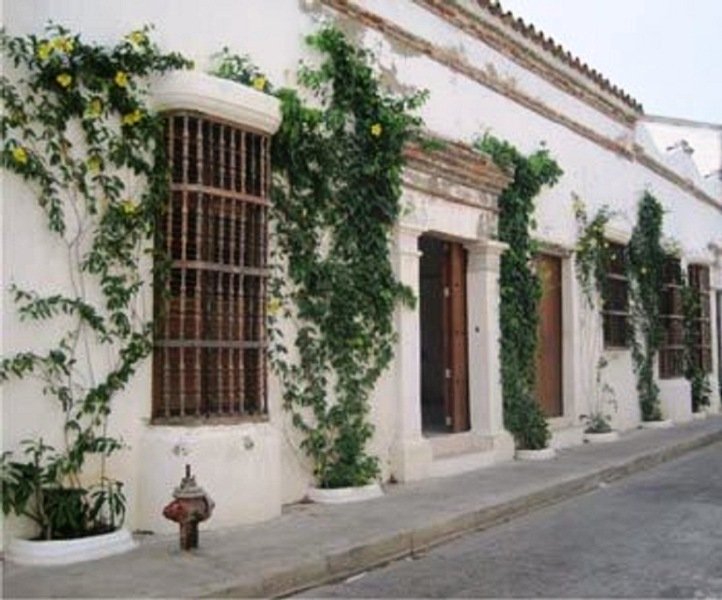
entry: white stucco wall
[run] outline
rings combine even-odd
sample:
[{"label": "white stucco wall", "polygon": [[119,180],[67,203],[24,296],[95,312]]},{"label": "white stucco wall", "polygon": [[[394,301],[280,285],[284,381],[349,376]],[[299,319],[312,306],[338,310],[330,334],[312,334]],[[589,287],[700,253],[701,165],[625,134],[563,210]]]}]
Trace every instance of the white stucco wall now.
[{"label": "white stucco wall", "polygon": [[[376,53],[386,79],[396,86],[430,90],[429,100],[421,111],[429,129],[443,137],[468,142],[487,131],[531,153],[543,143],[565,171],[558,185],[542,192],[537,201],[538,238],[572,249],[576,238],[571,196],[578,195],[592,212],[606,203],[619,212],[618,226],[632,230],[638,198],[647,189],[666,207],[665,233],[679,242],[685,255],[713,260],[707,245],[722,233],[722,212],[634,161],[609,150],[424,55],[405,49],[376,31],[353,26],[352,33]],[[279,513],[281,503],[300,499],[310,479],[308,461],[295,446],[297,435],[283,415],[277,383],[271,376],[269,402],[270,424],[199,428],[175,428],[150,426],[150,369],[147,363],[118,401],[112,421],[114,431],[121,434],[130,447],[113,465],[114,474],[125,481],[129,500],[129,524],[134,528],[168,530],[159,513],[181,476],[183,463],[191,462],[200,482],[217,501],[217,509],[209,527],[269,518]],[[197,69],[206,69],[211,55],[227,45],[233,51],[249,55],[277,86],[292,84],[298,60],[307,55],[302,37],[313,30],[323,12],[317,2],[300,0],[216,0],[199,14],[198,2],[186,0],[172,2],[129,0],[99,9],[97,2],[86,0],[17,0],[4,3],[4,23],[11,34],[39,32],[49,19],[101,42],[109,42],[146,23],[155,24],[154,38],[164,50],[177,50],[196,61]],[[461,60],[494,72],[497,78],[599,134],[631,147],[635,132],[546,81],[407,0],[363,0],[357,3],[425,39],[456,50]],[[67,284],[62,257],[46,236],[41,214],[19,180],[7,175],[3,184],[2,222],[3,226],[3,287],[14,281],[48,292]],[[2,389],[4,447],[13,448],[49,420],[48,402],[32,387],[13,382]],[[388,477],[400,412],[398,406],[398,362],[382,378],[374,396],[372,418],[377,430],[370,449],[380,457],[384,475]],[[629,351],[606,352],[609,363],[605,376],[614,387],[619,406],[613,422],[621,429],[635,426],[640,419]],[[42,340],[38,328],[18,323],[8,298],[4,296],[2,352],[24,349]],[[462,240],[476,236],[465,210],[423,200],[419,202],[447,234]],[[565,412],[572,420],[589,411],[589,398],[583,387],[583,365],[565,365]],[[582,344],[575,324],[584,308],[578,294],[571,294],[565,307],[565,357],[572,362]],[[678,420],[687,420],[689,400],[682,384],[663,384],[666,412]],[[712,279],[722,285],[719,262]]]}]

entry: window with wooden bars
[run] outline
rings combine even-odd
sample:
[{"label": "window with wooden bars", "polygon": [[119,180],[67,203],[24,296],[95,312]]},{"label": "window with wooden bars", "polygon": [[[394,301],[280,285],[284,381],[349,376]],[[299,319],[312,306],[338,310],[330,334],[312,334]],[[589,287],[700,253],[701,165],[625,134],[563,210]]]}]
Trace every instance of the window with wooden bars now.
[{"label": "window with wooden bars", "polygon": [[684,320],[682,296],[682,273],[680,260],[673,257],[667,257],[664,264],[662,286],[660,294],[660,318],[662,330],[662,338],[659,353],[659,364],[660,378],[666,379],[683,377],[685,369],[684,346]]},{"label": "window with wooden bars", "polygon": [[603,327],[604,347],[609,348],[628,348],[629,292],[628,288],[629,284],[626,272],[626,247],[621,244],[609,242],[609,248],[605,279],[603,287]]},{"label": "window with wooden bars", "polygon": [[170,261],[170,272],[166,289],[157,291],[155,302],[155,334],[153,364],[153,420],[158,421],[226,420],[262,417],[266,414],[266,363],[265,300],[268,274],[267,255],[267,216],[269,201],[269,137],[226,122],[191,112],[167,113],[165,136],[171,175],[170,196],[158,228],[157,243]]},{"label": "window with wooden bars", "polygon": [[695,342],[691,358],[694,364],[706,373],[712,372],[711,312],[710,289],[710,270],[706,265],[688,265],[689,286],[699,294],[698,312],[693,322],[692,333]]}]

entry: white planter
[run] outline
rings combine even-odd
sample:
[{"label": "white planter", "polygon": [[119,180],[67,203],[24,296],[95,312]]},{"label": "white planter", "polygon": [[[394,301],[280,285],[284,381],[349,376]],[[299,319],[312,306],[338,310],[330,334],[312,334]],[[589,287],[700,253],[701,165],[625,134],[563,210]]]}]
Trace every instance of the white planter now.
[{"label": "white planter", "polygon": [[313,502],[325,504],[337,504],[354,502],[368,500],[383,496],[383,492],[381,487],[377,482],[363,486],[328,489],[322,488],[310,487],[308,491],[308,498]]},{"label": "white planter", "polygon": [[49,541],[13,539],[7,547],[6,558],[16,564],[43,566],[61,565],[97,559],[130,551],[137,546],[130,533],[127,529],[121,529],[111,533],[68,540],[53,540]]},{"label": "white planter", "polygon": [[643,429],[668,429],[674,425],[670,419],[665,419],[662,421],[643,421],[638,425]]},{"label": "white planter", "polygon": [[584,433],[584,438],[585,442],[592,443],[605,443],[612,442],[618,440],[619,436],[618,431],[609,431],[611,432],[597,433]]},{"label": "white planter", "polygon": [[529,461],[535,461],[553,459],[556,453],[554,448],[550,447],[538,450],[518,449],[516,451],[516,457],[518,460]]},{"label": "white planter", "polygon": [[668,419],[663,420],[653,421],[641,421],[640,427],[644,429],[665,429],[673,427],[673,422]]},{"label": "white planter", "polygon": [[703,420],[707,418],[709,414],[706,409],[703,409],[698,412],[691,413],[694,420]]}]

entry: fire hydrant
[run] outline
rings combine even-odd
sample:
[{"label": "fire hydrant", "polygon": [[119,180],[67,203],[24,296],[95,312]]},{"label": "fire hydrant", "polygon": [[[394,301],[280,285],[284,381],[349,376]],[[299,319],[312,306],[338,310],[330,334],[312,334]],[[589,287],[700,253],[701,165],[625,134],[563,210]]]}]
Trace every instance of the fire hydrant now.
[{"label": "fire hydrant", "polygon": [[181,550],[190,550],[198,547],[199,534],[197,524],[210,518],[215,504],[208,494],[201,487],[196,484],[195,477],[191,475],[190,465],[185,465],[185,475],[180,484],[173,492],[174,499],[163,510],[163,516],[180,524],[180,544]]}]

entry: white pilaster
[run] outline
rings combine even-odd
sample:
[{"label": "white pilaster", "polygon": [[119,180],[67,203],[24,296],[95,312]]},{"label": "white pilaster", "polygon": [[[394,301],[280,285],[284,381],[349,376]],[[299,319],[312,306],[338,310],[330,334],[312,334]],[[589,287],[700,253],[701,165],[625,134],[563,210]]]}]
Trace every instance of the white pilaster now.
[{"label": "white pilaster", "polygon": [[398,481],[409,481],[426,477],[432,460],[432,452],[430,444],[421,435],[420,345],[419,278],[420,253],[418,249],[418,239],[422,232],[419,228],[399,227],[396,232],[393,260],[398,280],[412,290],[417,301],[414,307],[401,306],[397,309],[396,324],[398,339],[396,352],[397,376],[397,403],[395,435],[391,453],[392,474]]},{"label": "white pilaster", "polygon": [[500,329],[499,324],[499,283],[500,257],[508,245],[492,240],[485,241],[468,246],[467,288],[468,300],[469,388],[471,427],[472,431],[481,435],[508,437],[503,424],[503,410],[499,352]]}]

